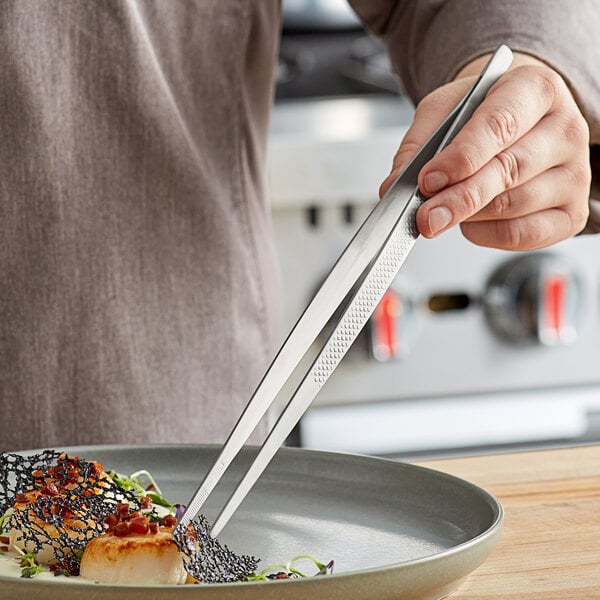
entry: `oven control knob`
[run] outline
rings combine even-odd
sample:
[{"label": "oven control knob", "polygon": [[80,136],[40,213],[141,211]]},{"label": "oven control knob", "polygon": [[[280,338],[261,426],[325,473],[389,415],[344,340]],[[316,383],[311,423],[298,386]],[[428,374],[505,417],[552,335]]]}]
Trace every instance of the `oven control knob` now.
[{"label": "oven control knob", "polygon": [[370,355],[379,362],[386,362],[401,359],[409,353],[411,342],[414,336],[417,323],[415,313],[414,304],[407,290],[407,284],[397,278],[382,298],[369,321],[368,328],[368,336]]},{"label": "oven control knob", "polygon": [[578,310],[581,299],[581,289],[579,280],[573,268],[564,258],[544,253],[533,253],[519,256],[503,264],[492,275],[487,285],[484,298],[484,306],[486,317],[493,330],[503,338],[516,343],[535,343],[549,346],[570,344],[576,340]]}]

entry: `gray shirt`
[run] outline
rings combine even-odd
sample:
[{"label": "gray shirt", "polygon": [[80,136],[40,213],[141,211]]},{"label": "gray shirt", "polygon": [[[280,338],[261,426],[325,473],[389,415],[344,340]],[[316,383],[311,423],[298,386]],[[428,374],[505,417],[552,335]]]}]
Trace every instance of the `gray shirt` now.
[{"label": "gray shirt", "polygon": [[[102,0],[4,0],[0,10],[0,450],[72,444],[223,441],[252,392],[275,349],[279,319],[279,282],[264,183],[266,137],[279,29],[279,3],[274,0]],[[469,60],[503,43],[543,58],[564,74],[592,128],[592,144],[600,144],[600,55],[595,39],[600,23],[598,2],[523,2],[353,0],[352,4],[370,28],[384,39],[409,92],[415,100],[448,79]],[[265,434],[261,424],[254,440]]]}]

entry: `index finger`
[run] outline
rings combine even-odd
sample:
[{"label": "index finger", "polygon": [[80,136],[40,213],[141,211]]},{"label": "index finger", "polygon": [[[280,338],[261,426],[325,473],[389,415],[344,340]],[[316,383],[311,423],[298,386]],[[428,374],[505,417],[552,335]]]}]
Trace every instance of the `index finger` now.
[{"label": "index finger", "polygon": [[430,196],[448,186],[468,178],[479,170],[501,151],[509,147],[535,125],[540,119],[554,108],[559,77],[549,69],[529,66],[523,66],[510,71],[491,89],[486,98],[463,128],[449,145],[423,168],[419,175],[419,186],[425,195]]}]

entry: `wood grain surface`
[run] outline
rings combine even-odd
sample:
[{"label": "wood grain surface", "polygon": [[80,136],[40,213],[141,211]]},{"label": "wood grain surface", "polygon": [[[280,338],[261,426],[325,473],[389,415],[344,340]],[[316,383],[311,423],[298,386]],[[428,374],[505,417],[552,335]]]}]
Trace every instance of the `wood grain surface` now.
[{"label": "wood grain surface", "polygon": [[453,600],[561,599],[568,600],[600,600],[600,446],[583,446],[571,448],[451,459],[423,462],[418,464],[459,476],[484,488],[501,500],[505,513],[504,529],[499,544],[485,563],[474,572],[452,596]]}]

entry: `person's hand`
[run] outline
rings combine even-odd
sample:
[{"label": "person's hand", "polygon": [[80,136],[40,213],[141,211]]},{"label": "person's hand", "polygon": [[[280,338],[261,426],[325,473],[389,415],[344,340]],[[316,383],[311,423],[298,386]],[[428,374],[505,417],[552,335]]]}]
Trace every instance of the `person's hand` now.
[{"label": "person's hand", "polygon": [[[511,250],[528,250],[546,246],[579,233],[586,225],[591,175],[589,156],[589,129],[564,80],[554,71],[543,63],[525,55],[516,55],[513,68],[496,83],[470,120],[447,147],[421,170],[418,181],[421,192],[430,199],[421,206],[417,214],[417,226],[422,235],[430,239],[459,223],[465,238],[478,245]],[[436,90],[423,99],[417,107],[414,120],[394,158],[392,172],[381,185],[380,195],[384,194],[405,165],[472,85],[487,58],[482,57],[464,69],[454,81]]]}]

